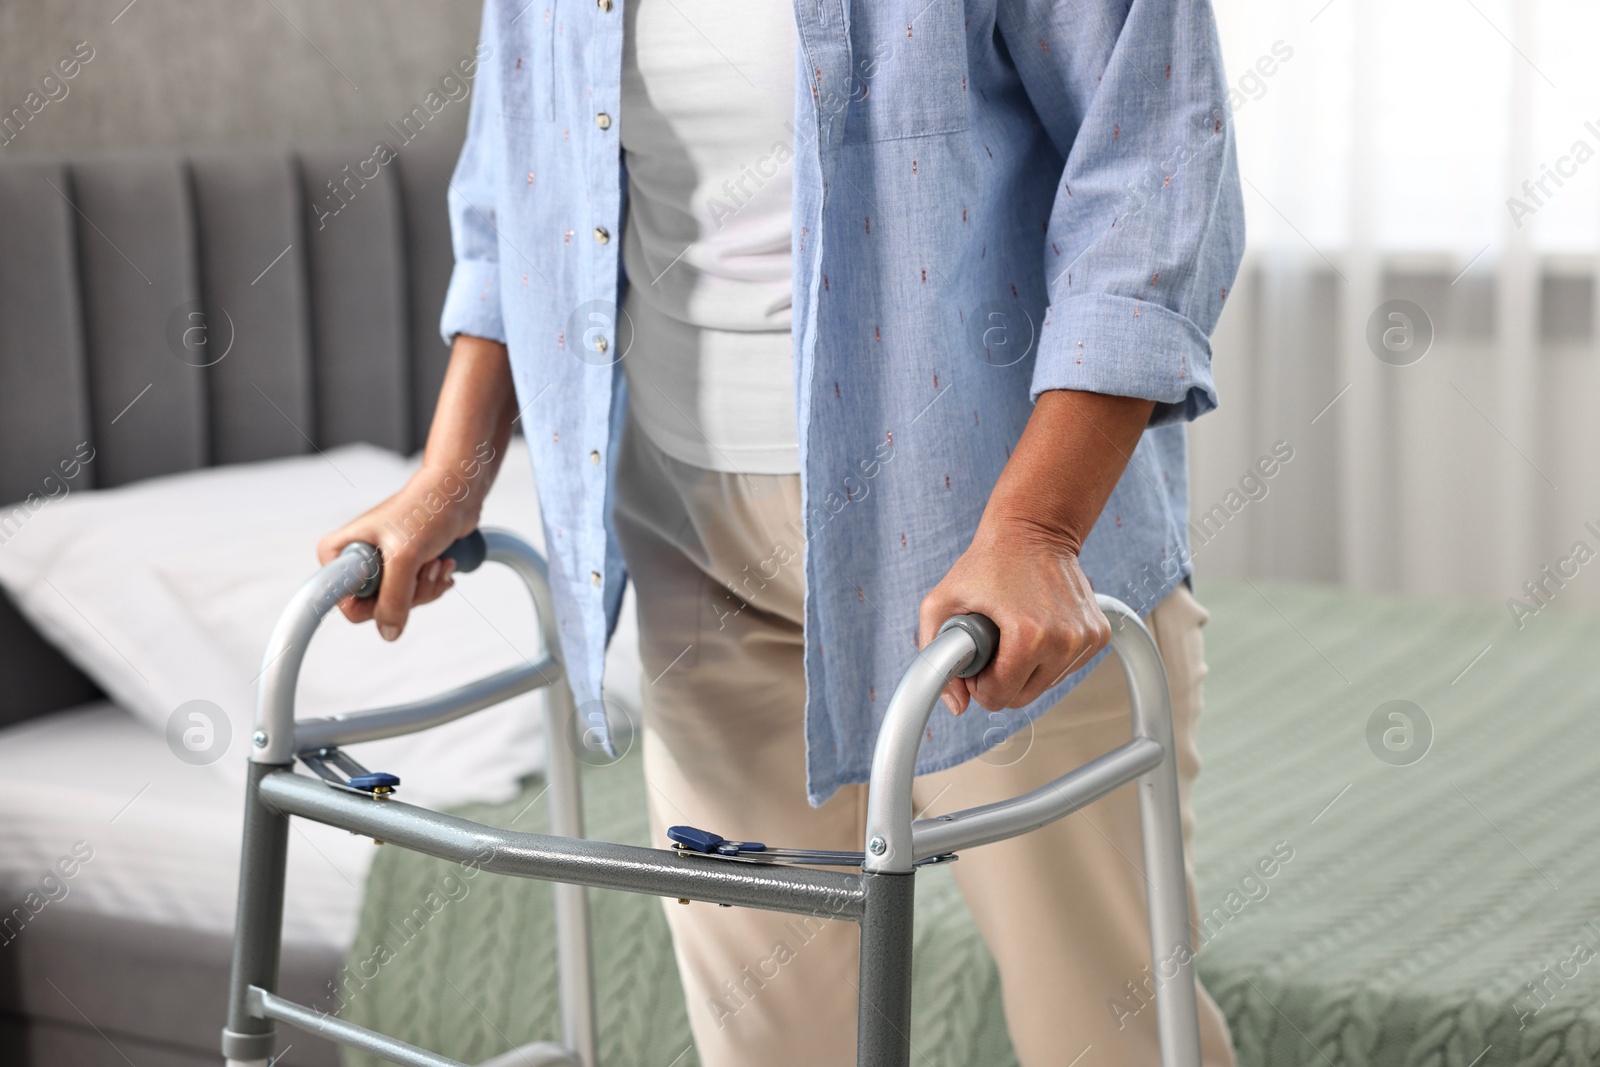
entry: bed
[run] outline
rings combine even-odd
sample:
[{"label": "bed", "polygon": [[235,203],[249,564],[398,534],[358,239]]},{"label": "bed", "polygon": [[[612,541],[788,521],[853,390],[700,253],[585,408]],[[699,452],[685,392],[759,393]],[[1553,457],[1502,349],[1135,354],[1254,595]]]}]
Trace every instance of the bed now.
[{"label": "bed", "polygon": [[[1377,1064],[1411,1067],[1539,1067],[1600,1061],[1600,920],[1589,830],[1596,828],[1597,623],[1542,611],[1519,630],[1505,608],[1402,601],[1306,587],[1201,582],[1200,595],[1214,613],[1198,807],[1202,974],[1228,1014],[1245,1067]],[[132,488],[297,460],[353,474],[364,462],[397,478],[424,436],[445,356],[433,329],[450,259],[442,195],[455,145],[411,144],[325,232],[304,216],[306,197],[369,145],[115,154],[78,159],[6,161],[0,176],[0,500],[41,499],[27,529],[69,513],[81,489]],[[0,929],[0,1063],[24,1065],[183,1067],[215,1063],[229,947],[240,788],[213,767],[189,767],[119,686],[133,684],[114,665],[92,680],[80,667],[94,635],[67,640],[24,620],[10,586],[0,605]],[[283,991],[301,1002],[342,1005],[347,1016],[470,1061],[554,1032],[546,888],[481,878],[404,942],[405,965],[362,977],[375,940],[395,936],[440,875],[432,860],[304,826],[292,843]],[[595,892],[606,1063],[677,1067],[695,1061],[658,904],[650,899]],[[945,872],[930,869],[919,884],[918,1062],[985,1065],[1010,1062],[993,971]],[[644,841],[637,754],[584,772],[593,835]],[[201,374],[168,345],[168,323],[200,297],[227,311],[237,346]],[[537,829],[544,818],[538,776],[510,778],[503,795],[465,805],[478,818]],[[330,1067],[339,1057],[328,1043],[294,1034],[284,1067]],[[206,556],[205,509],[195,508],[169,537],[192,560]],[[0,570],[27,545],[0,508]],[[96,453],[63,491],[56,471],[86,441]],[[501,491],[527,506],[532,489],[512,471]],[[301,545],[263,519],[260,545]],[[537,515],[500,517],[537,540]],[[1125,1011],[1141,1010],[1134,992],[1110,990]],[[230,509],[265,494],[233,490]]]},{"label": "bed", "polygon": [[[370,156],[371,142],[221,145],[201,150],[122,150],[65,157],[7,156],[0,173],[0,572],[0,914],[0,1063],[22,1067],[185,1067],[216,1063],[226,993],[243,788],[236,775],[184,762],[153,718],[201,696],[225,711],[236,746],[248,743],[249,684],[262,640],[203,613],[157,616],[155,601],[199,600],[230,551],[260,626],[281,608],[283,573],[292,586],[314,567],[306,494],[261,482],[261,467],[320,469],[335,491],[318,490],[321,526],[354,515],[359,497],[393,487],[425,437],[447,354],[436,328],[451,261],[444,194],[458,144],[440,129],[414,139],[324,228],[306,208],[347,163]],[[293,837],[283,979],[285,993],[312,1001],[326,992],[351,942],[372,843],[342,833],[302,826]],[[539,524],[525,457],[514,457],[498,520],[537,540]],[[118,581],[129,549],[161,552],[169,557],[118,605],[92,595],[94,583]],[[503,752],[494,776],[537,767],[536,736],[490,733],[486,747]],[[287,1067],[332,1067],[334,1046],[299,1035],[280,1061]],[[181,670],[190,652],[213,668],[197,684]],[[78,553],[82,566],[45,570],[55,552]],[[210,522],[235,511],[240,529],[219,537]],[[145,496],[137,508],[110,507],[116,495]],[[527,604],[501,596],[522,626]],[[82,520],[63,533],[58,520],[76,512]]]},{"label": "bed", "polygon": [[[6,1029],[0,1063],[66,1065],[122,1062],[122,1054],[137,1064],[200,1063],[199,1052],[216,1043],[231,942],[243,795],[205,767],[185,768],[171,757],[162,736],[116,705],[102,700],[0,730],[0,873],[11,909],[37,891],[46,902],[36,913],[23,904],[24,921],[8,911],[4,934]],[[374,848],[370,843],[324,827],[304,827],[291,844],[285,982],[310,997],[321,995],[354,931],[362,884]],[[331,1046],[312,1038],[297,1043],[286,1063],[331,1064],[338,1062]],[[72,857],[70,878],[61,874],[61,858]],[[56,871],[55,884],[40,890],[48,871]]]},{"label": "bed", "polygon": [[[1600,828],[1600,788],[1592,755],[1600,741],[1600,672],[1593,667],[1600,622],[1544,616],[1519,633],[1504,608],[1409,601],[1290,584],[1202,582],[1198,593],[1214,614],[1206,632],[1210,667],[1201,738],[1205,767],[1197,785],[1200,973],[1228,1016],[1243,1067],[1546,1067],[1600,1062],[1600,861],[1588,843]],[[347,1016],[471,1063],[556,1031],[548,887],[509,879],[478,879],[466,895],[402,934],[402,925],[449,869],[438,861],[400,850],[379,850],[345,976],[359,975],[381,941],[405,963],[348,979]],[[919,873],[914,1020],[918,1063],[930,1067],[1014,1064],[1001,1019],[996,975],[946,870]],[[614,1067],[695,1063],[660,906],[652,898],[594,892],[602,1061]],[[584,785],[593,835],[645,844],[643,791],[636,752],[611,765],[586,768]],[[533,831],[543,827],[542,784],[535,778],[509,803],[469,808],[472,818]],[[1141,1010],[1132,993],[1108,989],[1119,998],[1123,1011]]]}]

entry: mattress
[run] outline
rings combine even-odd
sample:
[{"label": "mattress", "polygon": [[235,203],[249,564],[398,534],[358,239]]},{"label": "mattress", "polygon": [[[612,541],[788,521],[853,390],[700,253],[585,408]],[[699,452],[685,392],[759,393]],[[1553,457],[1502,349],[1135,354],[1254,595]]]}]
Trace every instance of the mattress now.
[{"label": "mattress", "polygon": [[[1600,889],[1600,781],[1593,753],[1600,751],[1600,622],[1543,612],[1520,631],[1502,607],[1412,601],[1305,586],[1212,582],[1198,590],[1213,616],[1206,632],[1210,667],[1199,743],[1205,765],[1196,786],[1199,971],[1229,1019],[1242,1067],[1574,1067],[1600,1062]],[[557,1032],[549,888],[536,883],[487,876],[402,936],[399,925],[440,885],[450,866],[400,849],[383,851],[374,865],[348,971],[375,975],[347,985],[346,1016],[471,1063]],[[913,1024],[922,1067],[1015,1064],[1004,1030],[995,972],[946,869],[918,874]],[[594,892],[601,1060],[614,1067],[692,1064],[687,1021],[660,906],[650,897]],[[636,754],[611,766],[586,768],[584,786],[592,836],[644,843],[644,795]],[[510,804],[466,809],[471,818],[533,831],[544,827],[543,786],[535,780]],[[380,942],[406,964],[373,969],[370,962]],[[1129,996],[1120,1011],[1152,1010]]]},{"label": "mattress", "polygon": [[[209,768],[182,763],[167,747],[165,738],[113,704],[97,703],[22,723],[0,732],[0,897],[15,906],[33,892],[46,901],[26,923],[6,926],[0,941],[27,935],[27,926],[51,922],[59,913],[76,912],[226,934],[233,928],[244,795]],[[342,949],[351,943],[367,871],[377,847],[368,839],[296,819],[290,841],[284,941]],[[75,875],[63,878],[57,865],[70,856]],[[50,869],[59,888],[45,884]]]},{"label": "mattress", "polygon": [[[95,703],[0,730],[0,968],[0,1063],[79,1067],[193,1067],[215,1063],[225,1007],[242,817],[242,793],[209,768],[182,763],[167,749],[165,739],[112,703]],[[352,938],[364,883],[376,845],[342,831],[297,821],[291,835],[281,989],[304,1002],[326,994]],[[295,1034],[283,1067],[326,1067],[337,1062],[337,1051],[321,1039]]]}]

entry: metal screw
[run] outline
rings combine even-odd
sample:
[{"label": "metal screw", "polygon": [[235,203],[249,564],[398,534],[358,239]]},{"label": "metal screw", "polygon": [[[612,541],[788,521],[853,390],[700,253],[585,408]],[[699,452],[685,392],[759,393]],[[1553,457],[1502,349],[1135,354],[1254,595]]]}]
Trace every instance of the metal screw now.
[{"label": "metal screw", "polygon": [[263,748],[267,746],[268,742],[268,736],[265,731],[257,730],[252,737],[252,742],[256,748]]},{"label": "metal screw", "polygon": [[869,841],[868,846],[869,851],[874,855],[883,855],[887,849],[886,841],[880,836],[875,836]]}]

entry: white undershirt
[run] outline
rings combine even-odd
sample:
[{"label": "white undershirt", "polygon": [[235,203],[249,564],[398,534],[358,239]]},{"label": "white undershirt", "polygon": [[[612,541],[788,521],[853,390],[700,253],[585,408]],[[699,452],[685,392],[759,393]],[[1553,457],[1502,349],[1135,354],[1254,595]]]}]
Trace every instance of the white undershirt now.
[{"label": "white undershirt", "polygon": [[633,417],[654,444],[676,460],[707,469],[744,473],[785,474],[799,471],[791,347],[791,190],[796,34],[790,0],[629,0],[626,14],[620,129],[630,187],[622,260],[630,283],[623,307],[633,324],[633,341],[623,360]]}]

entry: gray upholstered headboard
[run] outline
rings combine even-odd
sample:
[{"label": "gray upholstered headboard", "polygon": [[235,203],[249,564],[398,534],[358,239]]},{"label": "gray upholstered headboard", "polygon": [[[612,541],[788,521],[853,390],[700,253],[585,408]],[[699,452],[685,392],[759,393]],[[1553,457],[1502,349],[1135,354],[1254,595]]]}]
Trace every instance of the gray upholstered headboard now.
[{"label": "gray upholstered headboard", "polygon": [[[405,452],[421,447],[448,355],[436,329],[451,264],[445,192],[459,142],[433,129],[374,172],[372,141],[312,148],[242,147],[191,151],[124,151],[63,159],[0,157],[0,503],[0,552],[13,502],[61,492],[61,463],[88,441],[95,455],[66,489],[107,488],[197,467],[281,457],[361,440]],[[38,636],[0,595],[0,725],[91,699],[98,689]],[[182,331],[203,321],[210,353],[217,352],[231,330],[231,350],[214,366],[194,367],[197,334]]]}]

